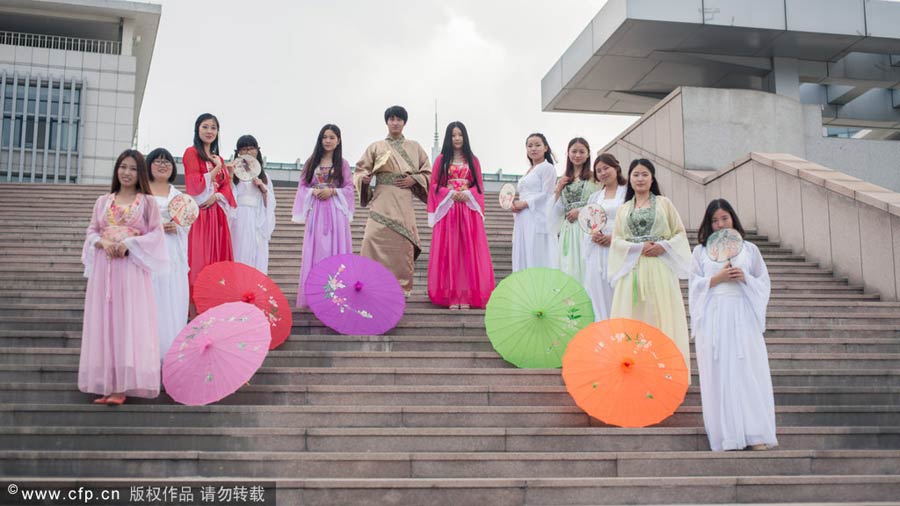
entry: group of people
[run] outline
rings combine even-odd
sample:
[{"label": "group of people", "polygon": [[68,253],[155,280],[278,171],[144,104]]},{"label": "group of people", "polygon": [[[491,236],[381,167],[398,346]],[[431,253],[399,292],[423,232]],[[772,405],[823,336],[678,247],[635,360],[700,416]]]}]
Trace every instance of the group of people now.
[{"label": "group of people", "polygon": [[[739,255],[724,266],[707,259],[705,241],[717,229],[732,228],[745,235],[735,211],[724,199],[710,202],[699,231],[699,245],[691,252],[685,228],[674,204],[661,194],[654,165],[646,158],[632,161],[626,178],[616,157],[602,152],[592,164],[589,143],[581,137],[569,141],[564,175],[557,179],[554,156],[545,136],[537,132],[525,138],[529,169],[519,182],[511,210],[514,214],[512,271],[535,267],[558,268],[582,282],[592,299],[596,320],[620,317],[639,319],[659,328],[678,345],[690,370],[689,334],[679,279],[690,278],[689,300],[693,335],[696,339],[704,418],[712,450],[776,446],[773,395],[763,334],[770,285],[766,268],[758,249],[748,241]],[[218,152],[219,121],[212,114],[202,114],[195,123],[194,142],[184,153],[185,189],[200,206],[199,216],[188,231],[172,222],[167,203],[181,193],[174,187],[175,161],[166,149],[156,149],[145,158],[136,150],[125,150],[116,161],[111,190],[96,201],[82,256],[88,283],[78,388],[102,396],[93,402],[120,405],[128,395],[154,398],[159,392],[160,361],[187,319],[194,280],[206,264],[236,260],[267,272],[268,244],[275,225],[273,184],[263,171],[251,181],[240,181]],[[458,121],[448,124],[441,153],[432,165],[421,145],[402,136],[409,115],[403,107],[393,106],[384,111],[387,137],[369,145],[353,170],[342,154],[341,128],[330,123],[321,128],[313,152],[304,165],[292,210],[292,221],[305,224],[296,307],[306,307],[304,284],[313,266],[329,256],[353,252],[350,227],[357,202],[369,211],[360,253],[387,266],[408,296],[413,288],[414,264],[422,249],[415,219],[414,199],[425,202],[433,233],[429,253],[427,294],[434,304],[456,310],[485,307],[496,284],[484,221],[484,187],[479,159],[472,152],[466,127]],[[600,204],[608,217],[603,229],[588,235],[577,225],[578,211],[587,204]],[[256,138],[240,136],[234,153],[263,160]]]},{"label": "group of people", "polygon": [[[737,256],[724,264],[711,260],[706,251],[707,239],[716,231],[729,228],[746,235],[732,206],[724,199],[715,199],[708,205],[698,233],[698,245],[691,251],[685,227],[673,203],[662,195],[654,164],[645,158],[632,161],[626,177],[616,157],[609,153],[600,153],[592,164],[588,141],[579,137],[569,141],[564,175],[556,179],[555,158],[545,136],[537,132],[526,139],[526,151],[531,167],[518,184],[518,198],[514,201],[513,270],[541,267],[557,268],[581,281],[591,298],[597,321],[613,318],[628,318],[643,321],[660,329],[678,346],[688,367],[689,384],[691,362],[688,325],[679,279],[689,279],[690,334],[695,338],[705,427],[713,450],[762,449],[777,445],[773,389],[763,334],[770,287],[767,269],[758,248],[747,240]],[[579,211],[589,203],[603,207],[607,221],[600,230],[587,234],[578,223]]]}]

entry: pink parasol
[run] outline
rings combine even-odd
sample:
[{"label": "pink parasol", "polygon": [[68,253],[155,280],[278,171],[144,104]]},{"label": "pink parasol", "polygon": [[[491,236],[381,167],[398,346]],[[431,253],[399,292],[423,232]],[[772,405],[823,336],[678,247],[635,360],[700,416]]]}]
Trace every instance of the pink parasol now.
[{"label": "pink parasol", "polygon": [[325,325],[342,334],[366,335],[380,335],[392,329],[402,317],[405,307],[405,299],[402,289],[393,274],[378,262],[358,255],[343,254],[327,258],[313,267],[304,286],[306,296],[310,309]]},{"label": "pink parasol", "polygon": [[166,392],[177,402],[188,405],[205,405],[220,400],[229,395],[245,384],[261,365],[268,352],[271,335],[269,322],[265,314],[256,306],[242,302],[232,302],[216,306],[199,315],[180,332],[164,359],[162,377]]}]

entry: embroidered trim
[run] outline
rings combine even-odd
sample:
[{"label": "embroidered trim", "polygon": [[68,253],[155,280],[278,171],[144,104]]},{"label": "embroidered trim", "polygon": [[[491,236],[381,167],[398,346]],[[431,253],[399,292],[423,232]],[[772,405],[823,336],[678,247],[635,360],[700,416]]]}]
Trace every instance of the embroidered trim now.
[{"label": "embroidered trim", "polygon": [[404,138],[401,137],[400,139],[388,139],[389,146],[393,149],[400,154],[400,155],[408,165],[410,169],[413,173],[418,173],[418,168],[412,161],[409,155],[403,147]]},{"label": "embroidered trim", "polygon": [[413,238],[413,234],[402,224],[383,215],[370,209],[369,218],[380,224],[385,226],[406,239],[414,246],[414,258],[417,258],[421,252],[421,249]]}]

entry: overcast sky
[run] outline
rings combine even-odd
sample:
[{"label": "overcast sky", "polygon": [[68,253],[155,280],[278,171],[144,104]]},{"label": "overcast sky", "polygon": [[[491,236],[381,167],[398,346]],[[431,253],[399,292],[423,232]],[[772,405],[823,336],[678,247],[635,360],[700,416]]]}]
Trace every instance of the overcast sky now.
[{"label": "overcast sky", "polygon": [[595,152],[633,122],[637,117],[541,112],[540,80],[607,0],[457,0],[452,2],[427,0],[294,0],[221,1],[154,0],[162,6],[162,14],[140,119],[138,147],[145,151],[163,145],[179,157],[192,140],[193,122],[200,113],[213,112],[221,122],[220,149],[229,156],[239,135],[250,133],[257,137],[267,160],[283,162],[309,156],[320,127],[333,122],[343,130],[344,157],[354,164],[369,143],[386,135],[382,112],[388,105],[401,104],[410,112],[405,135],[420,142],[430,155],[434,129],[434,100],[438,105],[438,121],[441,140],[448,121],[459,120],[467,125],[473,149],[487,172],[521,173],[526,169],[525,136],[534,131],[543,131],[562,162],[568,139],[584,135]]}]

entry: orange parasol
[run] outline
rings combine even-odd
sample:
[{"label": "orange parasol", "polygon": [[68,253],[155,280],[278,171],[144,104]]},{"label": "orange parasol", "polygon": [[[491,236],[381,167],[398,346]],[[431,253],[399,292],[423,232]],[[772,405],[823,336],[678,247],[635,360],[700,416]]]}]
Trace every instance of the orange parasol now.
[{"label": "orange parasol", "polygon": [[562,375],[568,391],[579,407],[592,416],[608,424],[624,427],[643,427],[659,423],[673,413],[683,401],[688,387],[688,370],[681,352],[670,338],[658,329],[641,321],[619,318],[593,323],[582,329],[569,343],[563,358]]}]

